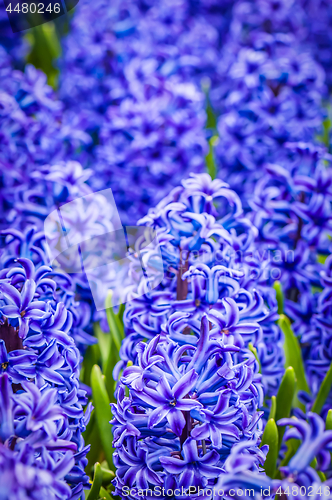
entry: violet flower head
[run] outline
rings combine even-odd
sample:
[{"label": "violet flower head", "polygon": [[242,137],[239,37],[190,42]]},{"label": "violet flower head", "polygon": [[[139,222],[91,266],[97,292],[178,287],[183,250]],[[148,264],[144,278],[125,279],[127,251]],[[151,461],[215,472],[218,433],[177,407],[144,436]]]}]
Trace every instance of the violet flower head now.
[{"label": "violet flower head", "polygon": [[[47,493],[51,498],[80,498],[84,487],[88,487],[88,478],[83,471],[87,463],[86,457],[89,447],[85,447],[81,434],[85,430],[91,410],[90,404],[85,415],[83,409],[87,402],[85,392],[80,388],[79,375],[80,354],[70,334],[72,315],[61,300],[61,291],[58,287],[51,268],[40,263],[36,265],[28,258],[1,257],[5,259],[0,272],[0,367],[2,407],[0,429],[1,442],[0,461],[0,477],[8,474],[8,463],[15,463],[9,481],[0,481],[5,497],[9,487],[9,497],[36,498]],[[30,480],[17,479],[20,469]]]},{"label": "violet flower head", "polygon": [[332,438],[332,430],[325,431],[325,424],[321,417],[314,413],[309,412],[308,417],[309,423],[303,420],[295,419],[283,419],[278,422],[281,426],[290,425],[291,427],[286,431],[285,440],[291,439],[301,439],[301,445],[294,456],[291,459],[285,470],[289,474],[296,474],[302,471],[311,464],[312,460],[316,457],[319,465],[319,470],[326,470],[330,462],[330,454],[327,449],[331,448]]},{"label": "violet flower head", "polygon": [[[330,270],[331,232],[330,224],[332,211],[330,155],[323,148],[303,143],[291,143],[286,147],[293,153],[289,170],[282,164],[266,165],[264,177],[256,184],[254,195],[250,201],[251,211],[250,218],[259,231],[256,243],[260,255],[268,254],[267,270],[271,281],[278,279],[281,284],[286,298],[285,311],[293,321],[292,327],[301,344],[303,357],[307,379],[312,395],[308,404],[308,411],[316,396],[330,365],[331,351],[330,339],[331,335],[331,289],[329,281]],[[322,416],[326,416],[330,403],[329,395],[322,411]]]},{"label": "violet flower head", "polygon": [[[120,495],[125,486],[131,487],[165,485],[169,474],[173,476],[177,486],[181,488],[212,486],[223,471],[222,467],[234,443],[248,440],[250,436],[259,435],[260,425],[257,410],[262,401],[261,383],[255,358],[249,351],[241,354],[236,346],[216,338],[215,333],[209,329],[208,318],[204,315],[201,321],[200,336],[195,343],[180,345],[169,338],[156,336],[148,344],[140,343],[137,348],[140,353],[137,365],[127,367],[124,371],[118,391],[118,404],[113,405],[114,418],[113,423],[116,451],[114,457],[117,466],[116,491]],[[133,455],[144,449],[145,463],[149,465],[144,471],[136,469],[137,459]],[[124,396],[124,385],[129,388],[129,396]],[[259,454],[258,449],[252,453]]]},{"label": "violet flower head", "polygon": [[281,163],[288,167],[290,159],[285,148],[286,142],[303,141],[313,141],[313,136],[320,132],[325,113],[322,104],[321,96],[326,95],[325,74],[321,65],[316,62],[313,54],[304,42],[307,34],[307,12],[300,2],[279,1],[275,2],[262,0],[258,2],[238,1],[234,7],[230,30],[210,92],[213,105],[218,117],[219,141],[215,148],[216,155],[219,162],[219,177],[227,179],[231,187],[239,193],[246,210],[255,184],[263,177],[264,167],[267,163]]},{"label": "violet flower head", "polygon": [[[273,394],[277,389],[277,381],[281,379],[283,371],[283,357],[281,347],[282,337],[279,328],[273,323],[277,318],[277,303],[261,284],[262,267],[256,255],[253,245],[257,230],[243,214],[241,203],[235,192],[219,179],[213,180],[206,174],[192,176],[183,182],[183,186],[176,188],[139,222],[143,225],[152,226],[157,232],[163,259],[165,278],[159,286],[140,299],[135,299],[134,290],[141,285],[139,281],[133,284],[131,300],[126,307],[124,318],[127,334],[121,349],[121,361],[117,366],[116,373],[130,361],[136,360],[135,343],[145,338],[151,339],[161,331],[180,344],[196,342],[189,333],[190,328],[198,337],[202,315],[207,314],[212,328],[221,331],[224,337],[240,347],[253,343],[257,347],[261,360],[266,389]],[[146,252],[144,258],[146,263],[156,257]],[[136,264],[133,256],[133,271]]]},{"label": "violet flower head", "polygon": [[[46,495],[54,500],[62,498],[80,498],[70,488],[64,479],[75,464],[76,444],[67,439],[62,439],[59,430],[65,414],[59,405],[54,405],[55,398],[53,390],[46,387],[42,390],[30,382],[23,383],[22,387],[14,396],[8,375],[5,373],[0,376],[1,398],[2,405],[0,425],[0,493],[2,498],[9,498],[13,497],[25,499],[32,498],[36,499],[41,495]],[[45,408],[45,401],[49,402]]]}]

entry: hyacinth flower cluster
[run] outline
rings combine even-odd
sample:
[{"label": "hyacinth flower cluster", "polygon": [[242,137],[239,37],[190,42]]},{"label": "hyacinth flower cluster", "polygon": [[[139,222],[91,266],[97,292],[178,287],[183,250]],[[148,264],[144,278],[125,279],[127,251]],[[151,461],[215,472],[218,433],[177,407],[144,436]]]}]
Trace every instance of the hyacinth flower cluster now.
[{"label": "hyacinth flower cluster", "polygon": [[302,3],[304,9],[307,14],[306,33],[306,45],[309,46],[316,59],[322,66],[326,74],[326,80],[330,89],[332,84],[331,61],[328,55],[331,49],[332,43],[331,33],[328,27],[331,23],[332,13],[332,7],[330,3],[323,0],[317,2],[305,0]]},{"label": "hyacinth flower cluster", "polygon": [[[135,288],[124,314],[126,335],[120,351],[120,359],[114,373],[115,378],[120,380],[117,390],[117,404],[112,404],[116,475],[114,485],[121,498],[152,497],[151,489],[158,496],[172,491],[175,498],[181,498],[184,489],[191,498],[199,498],[199,488],[204,489],[207,498],[221,498],[238,488],[235,498],[240,498],[246,488],[253,490],[256,498],[274,498],[278,495],[285,495],[289,498],[330,497],[330,454],[332,434],[318,413],[325,419],[331,400],[322,401],[318,393],[321,386],[330,382],[324,380],[331,358],[329,353],[331,269],[331,257],[323,266],[319,265],[321,285],[325,287],[318,300],[319,305],[310,323],[303,317],[312,336],[306,340],[310,354],[303,351],[304,365],[311,393],[298,392],[299,402],[292,419],[280,417],[286,415],[294,388],[288,378],[294,372],[292,367],[284,374],[283,336],[275,322],[278,317],[273,286],[277,271],[287,297],[307,287],[299,272],[290,268],[298,263],[287,262],[285,255],[290,246],[278,247],[281,258],[275,259],[265,257],[273,241],[282,242],[282,229],[276,222],[265,229],[263,223],[256,228],[244,215],[237,195],[224,183],[203,173],[186,180],[142,220],[140,224],[153,226],[157,231],[162,251],[165,277],[161,285],[139,299],[135,299]],[[237,407],[242,395],[240,387],[233,377],[240,366],[255,377],[245,386],[254,392],[249,397],[251,410],[255,405],[255,411]],[[266,458],[269,447],[273,450],[276,445],[269,435],[272,427],[276,430],[281,456],[275,455],[274,464],[271,471],[271,458]],[[147,250],[136,248],[148,269],[148,260],[155,260],[157,255]],[[296,311],[297,305],[294,300],[285,299],[285,311],[292,317],[289,303]],[[229,360],[232,371],[231,377],[223,370],[225,359]],[[329,240],[321,234],[320,252]],[[288,425],[288,431],[278,439],[278,431]],[[277,412],[274,406],[275,395],[279,406]],[[226,350],[223,356],[213,348]],[[298,335],[296,318],[293,331]],[[267,404],[273,404],[268,411],[263,407]],[[285,190],[285,178],[279,183]],[[306,415],[301,409],[308,405]],[[283,170],[274,167],[278,175]],[[263,245],[264,235],[270,235]],[[254,354],[258,352],[259,366]],[[292,231],[285,231],[289,239]],[[133,258],[133,271],[137,265]],[[138,291],[141,283],[135,282]],[[221,419],[220,407],[225,418]]]},{"label": "hyacinth flower cluster", "polygon": [[[136,221],[137,213],[144,214],[147,206],[155,204],[161,197],[165,186],[180,182],[184,171],[198,172],[204,169],[204,154],[208,151],[203,131],[205,122],[204,95],[191,83],[181,82],[177,78],[165,80],[164,76],[156,74],[156,63],[148,59],[146,63],[135,57],[126,67],[127,79],[128,90],[126,94],[118,105],[112,105],[107,109],[105,118],[99,133],[99,144],[95,151],[98,159],[96,170],[100,175],[99,179],[91,177],[91,187],[96,190],[104,186],[106,176],[106,186],[111,186],[124,222]],[[136,184],[143,187],[137,193]]]},{"label": "hyacinth flower cluster", "polygon": [[[68,106],[88,120],[88,127],[94,143],[97,162],[93,167],[99,174],[89,180],[94,191],[106,186],[111,186],[124,223],[136,223],[137,217],[145,214],[150,206],[155,206],[168,192],[167,186],[174,186],[180,183],[183,176],[189,172],[200,172],[204,170],[204,157],[208,151],[204,128],[206,119],[204,94],[201,90],[201,81],[217,65],[220,37],[217,28],[213,26],[186,1],[162,2],[158,5],[144,6],[137,1],[111,5],[103,0],[92,5],[83,3],[72,25],[72,29],[65,41],[64,57],[60,62],[61,73],[60,94]],[[213,8],[213,3],[205,8],[202,4],[202,12]],[[91,16],[96,16],[96,21],[91,29]],[[133,186],[138,184],[143,187],[137,191]]]},{"label": "hyacinth flower cluster", "polygon": [[[127,305],[124,316],[127,335],[120,350],[121,360],[116,367],[115,376],[124,368],[117,393],[118,403],[113,406],[115,459],[117,468],[116,491],[123,494],[125,487],[147,489],[153,485],[173,489],[184,486],[203,487],[215,485],[219,476],[225,472],[224,463],[236,443],[245,443],[241,452],[248,446],[255,457],[255,471],[264,463],[265,455],[258,447],[262,426],[258,409],[262,407],[265,392],[275,395],[283,373],[282,337],[279,328],[273,323],[277,318],[275,292],[269,293],[259,284],[256,273],[257,263],[241,261],[241,253],[249,249],[255,237],[255,229],[244,216],[239,198],[226,184],[202,174],[187,179],[142,220],[141,224],[153,226],[157,231],[165,268],[165,277],[161,285],[139,299],[134,299],[135,291],[131,291],[132,299]],[[260,357],[263,380],[253,350],[255,346]],[[145,263],[156,257],[147,250],[143,258]],[[142,460],[149,465],[146,470],[141,469]],[[127,397],[125,387],[130,389]]]},{"label": "hyacinth flower cluster", "polygon": [[[144,65],[156,70],[156,75],[167,77],[178,74],[188,79],[199,75],[204,76],[213,69],[218,59],[217,48],[221,45],[221,40],[227,31],[231,2],[201,1],[195,3],[184,0],[161,1],[157,4],[151,2],[127,0],[123,2],[115,2],[111,6],[102,0],[90,7],[86,2],[81,3],[80,7],[72,21],[71,31],[64,41],[65,53],[59,62],[62,72],[60,86],[61,94],[70,107],[75,106],[78,100],[83,101],[89,96],[89,102],[84,102],[85,109],[90,111],[91,115],[105,111],[110,104],[116,104],[124,97],[128,89],[120,89],[121,82],[128,80],[127,65],[136,59],[135,68],[139,61]],[[89,24],[89,19],[93,16],[100,21]],[[143,79],[146,70],[143,66],[140,75]]]},{"label": "hyacinth flower cluster", "polygon": [[[70,162],[79,159],[84,163],[87,152],[81,152],[90,143],[91,139],[84,130],[82,122],[78,123],[75,115],[64,111],[63,105],[57,98],[53,90],[47,83],[46,75],[31,65],[27,65],[24,72],[15,69],[9,56],[3,52],[4,57],[1,61],[1,78],[0,89],[1,111],[0,131],[1,137],[0,205],[2,214],[1,227],[6,229],[9,225],[24,229],[28,223],[36,224],[39,230],[42,226],[41,222],[53,207],[80,193],[79,189],[89,174],[89,170],[82,174],[82,167]],[[68,166],[59,168],[60,162],[67,162]]]},{"label": "hyacinth flower cluster", "polygon": [[0,492],[2,498],[80,498],[84,487],[88,485],[89,479],[84,470],[87,463],[86,457],[89,447],[84,445],[82,434],[86,427],[92,407],[90,403],[84,414],[87,401],[86,392],[80,388],[79,376],[80,354],[72,336],[73,315],[64,303],[70,300],[70,279],[64,275],[58,280],[53,271],[40,260],[36,266],[31,259],[7,255],[7,251],[2,254],[0,286],[0,362],[1,405],[0,416],[0,471],[1,481]]},{"label": "hyacinth flower cluster", "polygon": [[[28,64],[24,73],[14,70],[6,61],[6,77],[1,83],[4,90],[1,94],[3,100],[2,117],[0,125],[3,142],[1,143],[0,204],[2,216],[0,226],[5,232],[9,229],[23,231],[24,237],[28,239],[28,245],[37,245],[38,251],[45,252],[45,241],[43,241],[44,221],[51,212],[77,199],[94,193],[86,181],[91,177],[93,169],[83,167],[90,152],[83,148],[91,143],[91,137],[80,128],[74,113],[63,110],[63,106],[51,88],[46,82],[46,75]],[[96,314],[88,283],[81,271],[72,276],[73,285],[80,300],[80,306],[75,311],[76,322],[80,325],[78,336],[74,335],[79,347],[85,349],[85,345],[97,342],[91,335],[93,328],[93,318]],[[101,208],[96,202],[86,214],[78,205],[73,216],[80,227],[84,227],[84,238],[90,237],[88,230],[98,225],[109,225],[107,207]],[[89,220],[91,213],[95,213],[98,220]],[[28,251],[23,250],[25,256],[30,257],[30,246]],[[25,243],[21,241],[20,246],[25,248]],[[72,159],[79,158],[81,162]],[[22,239],[19,234],[18,240]]]},{"label": "hyacinth flower cluster", "polygon": [[[196,327],[203,314],[208,314],[210,322],[233,338],[234,343],[242,348],[251,342],[258,350],[266,387],[274,395],[283,372],[282,339],[280,331],[274,322],[277,318],[277,304],[274,291],[267,289],[264,285],[260,263],[252,248],[257,230],[244,215],[240,200],[227,184],[217,179],[213,181],[208,174],[193,175],[178,187],[144,218],[140,222],[143,226],[154,227],[158,235],[165,274],[161,284],[143,297],[135,300],[135,287],[131,292],[131,296],[124,313],[124,319],[127,335],[120,352],[121,361],[118,366],[118,371],[129,361],[135,361],[135,344],[144,339],[151,339],[162,330],[176,342],[184,338],[180,331]],[[144,265],[148,266],[149,259],[154,260],[155,254],[142,250]],[[138,290],[140,283],[134,284]],[[134,256],[133,269],[136,264]]]},{"label": "hyacinth flower cluster", "polygon": [[[4,184],[1,191],[3,206],[3,228],[0,234],[2,245],[6,247],[6,256],[11,254],[32,259],[34,263],[39,263],[40,257],[45,264],[50,265],[50,257],[47,253],[44,231],[44,220],[52,211],[78,197],[91,194],[91,190],[85,182],[91,173],[89,169],[83,170],[81,164],[75,161],[60,161],[52,165],[44,165],[38,169],[34,169],[22,184],[16,184],[15,179],[11,179],[6,170],[3,171]],[[92,335],[93,329],[92,321],[96,312],[87,280],[82,272],[77,272],[63,279],[71,289],[69,295],[72,299],[75,294],[80,300],[74,308],[69,300],[74,320],[73,336],[77,345],[83,352],[87,346],[97,341]],[[82,219],[81,224],[86,222],[87,214],[77,211],[76,216]],[[99,221],[102,225],[109,216],[98,212]],[[91,224],[86,229],[91,228]]]},{"label": "hyacinth flower cluster", "polygon": [[226,462],[225,467],[227,474],[221,476],[218,486],[223,488],[224,493],[229,493],[237,499],[241,497],[242,490],[251,490],[256,498],[277,498],[284,497],[296,500],[302,498],[330,498],[331,480],[327,480],[322,472],[317,473],[313,465],[315,458],[319,463],[319,468],[328,472],[330,460],[330,452],[332,440],[332,429],[326,430],[324,422],[317,414],[308,412],[308,421],[294,418],[282,418],[278,423],[282,428],[287,427],[284,437],[285,442],[294,443],[293,453],[287,465],[280,468],[283,478],[274,480],[256,473],[252,469],[253,460],[250,456],[246,463],[238,461],[241,450],[239,445],[234,446],[230,455]]},{"label": "hyacinth flower cluster", "polygon": [[[257,470],[265,458],[264,451],[255,446],[259,432],[257,408],[261,405],[262,389],[254,354],[241,355],[240,348],[224,340],[219,328],[210,329],[208,318],[205,314],[202,319],[199,335],[192,336],[191,342],[174,342],[168,335],[163,339],[157,335],[148,343],[141,343],[137,345],[138,363],[124,370],[118,393],[118,403],[113,407],[114,419],[114,463],[117,468],[116,487],[115,493],[121,496],[128,490],[140,489],[144,490],[158,486],[173,490],[213,486],[222,472],[222,466],[235,442],[245,441],[246,445],[252,447],[251,456],[255,456]],[[123,385],[129,388],[129,397],[126,397]],[[137,494],[130,494],[129,498],[138,498]],[[192,498],[199,497],[193,493]]]},{"label": "hyacinth flower cluster", "polygon": [[[309,144],[289,144],[289,148],[293,156],[291,173],[280,165],[268,165],[266,175],[257,184],[254,195],[250,201],[252,221],[259,231],[257,239],[258,250],[262,256],[280,255],[279,259],[269,258],[269,265],[281,283],[286,297],[285,306],[286,313],[293,321],[293,329],[301,344],[309,385],[313,396],[317,395],[322,382],[329,368],[331,360],[331,285],[330,281],[331,269],[331,250],[332,218],[331,176],[330,157],[322,147],[316,148]],[[324,416],[330,404],[329,400],[324,409]]]},{"label": "hyacinth flower cluster", "polygon": [[[91,141],[90,137],[84,130],[84,124],[71,111],[65,110],[63,105],[47,82],[46,75],[31,65],[27,65],[24,72],[14,69],[9,56],[4,54],[0,87],[1,113],[0,128],[1,132],[0,159],[0,202],[1,216],[0,227],[3,231],[14,230],[22,231],[24,234],[17,233],[16,243],[23,252],[16,255],[30,258],[31,245],[35,245],[39,251],[32,251],[37,255],[41,250],[44,255],[44,262],[49,263],[45,256],[45,241],[43,243],[44,221],[50,212],[75,199],[93,193],[86,182],[93,172],[90,168],[83,168],[89,156],[88,148]],[[84,350],[86,345],[97,341],[91,336],[93,329],[92,320],[95,310],[88,284],[81,272],[72,277],[74,287],[81,300],[80,306],[74,309],[74,324],[79,325],[73,334],[79,347]],[[84,213],[76,215],[84,218]],[[75,160],[80,159],[81,163]]]},{"label": "hyacinth flower cluster", "polygon": [[13,33],[11,27],[9,23],[5,4],[1,2],[0,9],[0,50],[1,54],[0,59],[2,62],[5,52],[17,66],[22,67],[24,59],[28,52],[28,46],[27,42],[23,37]]},{"label": "hyacinth flower cluster", "polygon": [[244,2],[237,2],[226,46],[214,77],[211,97],[214,107],[218,114],[217,131],[219,141],[215,149],[216,155],[220,165],[219,174],[221,178],[226,178],[230,184],[240,195],[247,209],[247,201],[265,169],[267,163],[282,163],[288,170],[290,167],[289,151],[285,146],[289,142],[302,141],[311,141],[315,133],[320,129],[325,113],[322,107],[322,97],[326,95],[325,76],[323,69],[315,60],[309,49],[304,49],[305,45],[297,43],[305,26],[304,14],[295,2],[276,2],[280,8],[277,15],[272,13],[273,2]]},{"label": "hyacinth flower cluster", "polygon": [[[164,186],[176,186],[188,172],[204,171],[204,157],[208,152],[206,142],[214,134],[220,137],[215,150],[220,179],[225,179],[241,196],[245,209],[255,183],[265,171],[266,162],[289,162],[289,151],[283,147],[288,141],[311,140],[320,127],[324,114],[321,104],[322,96],[327,96],[324,69],[327,65],[328,41],[319,42],[325,47],[316,51],[319,35],[329,32],[310,19],[328,19],[329,8],[325,3],[277,1],[195,2],[184,0],[158,3],[127,1],[110,5],[102,0],[91,5],[83,2],[72,22],[71,31],[64,41],[64,54],[59,63],[61,69],[60,94],[69,109],[73,109],[92,137],[92,149],[98,160],[94,167],[99,173],[89,181],[94,190],[112,186],[124,223],[133,223],[168,193]],[[210,98],[216,116],[205,116],[206,99],[202,90],[210,88]],[[141,184],[140,192],[130,188],[131,184]],[[207,119],[207,131],[202,130]]]}]

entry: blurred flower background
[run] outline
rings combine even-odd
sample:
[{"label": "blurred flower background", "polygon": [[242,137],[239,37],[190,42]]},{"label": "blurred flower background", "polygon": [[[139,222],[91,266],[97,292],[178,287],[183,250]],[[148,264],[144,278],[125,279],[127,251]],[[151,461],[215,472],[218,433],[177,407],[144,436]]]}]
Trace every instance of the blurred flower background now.
[{"label": "blurred flower background", "polygon": [[[69,15],[19,34],[11,31],[4,3],[0,7],[0,500],[147,498],[239,499],[247,488],[255,499],[332,498],[332,207],[332,114],[330,102],[332,87],[332,2],[328,0],[82,0]],[[100,227],[118,231],[112,210],[92,194],[110,188],[123,226],[140,228],[140,237],[130,243],[127,229],[126,267],[110,279],[102,274],[92,285],[84,269],[69,273],[51,261],[44,233],[46,216],[80,197],[94,199],[88,210],[78,209],[72,213],[76,226],[84,229],[84,239],[94,239]],[[110,289],[103,310],[94,303],[105,287]],[[148,235],[157,235],[158,250],[147,243]]]}]

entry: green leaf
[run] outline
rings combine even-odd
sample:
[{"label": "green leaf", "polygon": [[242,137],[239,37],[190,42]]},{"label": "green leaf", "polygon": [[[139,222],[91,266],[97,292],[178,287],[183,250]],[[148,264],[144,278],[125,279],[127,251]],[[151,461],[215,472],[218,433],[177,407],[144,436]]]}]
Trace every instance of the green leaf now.
[{"label": "green leaf", "polygon": [[100,349],[98,344],[93,344],[88,347],[83,359],[81,374],[80,378],[84,384],[90,386],[91,376],[91,371],[94,365],[99,363],[101,356]]},{"label": "green leaf", "polygon": [[102,487],[100,491],[101,499],[102,500],[114,500],[114,497],[111,497],[111,496],[107,491],[106,489]]},{"label": "green leaf", "polygon": [[[288,418],[290,414],[294,397],[296,384],[295,372],[292,367],[288,367],[286,370],[281,382],[276,398],[276,402],[275,419],[276,422],[283,418]],[[282,443],[282,439],[285,432],[285,427],[278,426],[279,444],[279,448]]]},{"label": "green leaf", "polygon": [[248,349],[253,353],[259,365],[259,373],[263,373],[262,372],[261,364],[259,359],[258,354],[256,347],[254,347],[252,343],[249,343],[248,345]]},{"label": "green leaf", "polygon": [[[83,434],[84,440],[87,443],[89,443],[89,437],[91,434],[93,430],[95,423],[95,413],[93,409],[89,420],[89,421]],[[87,407],[86,410],[84,411],[87,411]]]},{"label": "green leaf", "polygon": [[206,128],[211,130],[216,131],[217,129],[217,118],[215,113],[211,105],[210,100],[209,98],[207,104],[206,109],[207,117]]},{"label": "green leaf", "polygon": [[274,419],[269,419],[267,423],[262,437],[262,441],[260,447],[266,444],[269,445],[269,450],[264,464],[265,472],[270,478],[274,478],[276,471],[276,467],[279,450],[278,439],[278,431],[277,426]]},{"label": "green leaf", "polygon": [[[329,409],[328,412],[326,419],[325,425],[325,429],[328,430],[332,430],[332,409]],[[332,452],[330,453],[331,459],[331,464],[332,462]]]},{"label": "green leaf", "polygon": [[316,471],[320,478],[322,482],[326,481],[326,477],[324,473],[321,471],[317,470],[318,462],[316,457],[314,457],[314,458],[310,464],[311,467],[316,470]]},{"label": "green leaf", "polygon": [[207,167],[207,170],[212,179],[215,179],[217,175],[217,167],[214,154],[214,147],[218,144],[219,140],[219,136],[215,136],[211,137],[208,143],[209,145],[209,151],[206,156],[205,158]]},{"label": "green leaf", "polygon": [[114,479],[115,475],[114,471],[110,470],[109,469],[102,466],[101,465],[102,477],[102,485],[106,487],[107,486],[110,484],[113,479]]},{"label": "green leaf", "polygon": [[116,399],[114,395],[116,382],[113,378],[113,371],[116,364],[120,359],[118,350],[114,344],[114,341],[112,340],[105,368],[105,383],[106,389],[111,403],[115,403]]},{"label": "green leaf", "polygon": [[328,412],[326,419],[326,423],[325,426],[326,430],[332,430],[332,409],[329,409]]},{"label": "green leaf", "polygon": [[48,23],[42,24],[31,29],[26,35],[26,37],[31,46],[31,50],[27,58],[27,62],[42,70],[47,75],[48,84],[55,88],[57,87],[57,83],[59,71],[52,62],[59,57],[61,53],[61,47],[57,35],[54,23],[49,21]]},{"label": "green leaf", "polygon": [[[297,390],[301,390],[310,393],[310,390],[306,380],[302,357],[301,350],[298,340],[295,336],[292,330],[290,322],[287,316],[282,314],[279,318],[278,323],[284,334],[285,338],[284,346],[285,356],[285,368],[289,367],[293,367],[295,372],[297,383]],[[303,404],[299,402],[297,397],[295,400],[295,405],[301,409],[306,410]],[[278,402],[277,407],[278,409]]]},{"label": "green leaf", "polygon": [[330,392],[332,385],[332,362],[330,366],[330,367],[321,385],[318,393],[311,410],[313,412],[320,413],[327,398]]},{"label": "green leaf", "polygon": [[205,128],[209,130],[216,131],[217,129],[217,117],[212,107],[211,102],[209,95],[210,91],[211,83],[209,78],[204,78],[202,82],[202,89],[206,97],[206,113],[207,119],[206,123]]},{"label": "green leaf", "polygon": [[115,402],[114,394],[116,381],[113,378],[113,371],[116,364],[119,361],[120,357],[119,353],[124,335],[124,328],[122,318],[123,312],[121,308],[119,309],[119,313],[115,315],[111,300],[112,295],[110,291],[106,300],[106,311],[110,332],[110,342],[107,353],[107,357],[104,368],[106,388],[111,402]]},{"label": "green leaf", "polygon": [[321,254],[317,254],[317,262],[323,264],[325,264],[325,262],[327,259],[328,255]]},{"label": "green leaf", "polygon": [[119,308],[118,313],[117,315],[122,325],[123,325],[123,317],[125,309],[125,304],[120,304]]},{"label": "green leaf", "polygon": [[100,497],[99,492],[100,494],[100,489],[102,485],[102,472],[100,464],[98,462],[95,464],[94,473],[94,477],[92,486],[90,492],[88,496],[88,500],[98,500]]},{"label": "green leaf", "polygon": [[102,445],[109,468],[114,470],[113,459],[113,453],[114,451],[112,445],[113,440],[112,427],[109,422],[112,418],[112,414],[110,406],[110,400],[105,385],[104,379],[99,366],[95,365],[92,370],[91,375],[91,383],[93,398],[93,402],[95,409],[97,424]]},{"label": "green leaf", "polygon": [[106,299],[106,313],[111,335],[115,345],[118,352],[120,351],[122,341],[124,337],[124,330],[123,325],[120,319],[113,309],[112,304],[112,294],[113,293],[109,292]]},{"label": "green leaf", "polygon": [[268,419],[272,419],[276,420],[276,396],[272,396],[271,400],[271,404],[270,411]]},{"label": "green leaf", "polygon": [[324,473],[324,472],[318,470],[317,473],[320,478],[322,482],[325,482],[327,479]]},{"label": "green leaf", "polygon": [[[86,472],[89,476],[96,461],[100,460],[102,448],[101,440],[98,427],[96,422],[94,419],[94,424],[90,433],[88,437],[85,441],[85,445],[90,444],[90,449],[87,455],[88,463],[85,469]],[[84,437],[85,439],[85,434]]]},{"label": "green leaf", "polygon": [[329,150],[330,144],[330,131],[332,126],[332,122],[330,117],[329,117],[325,119],[322,124],[323,126],[323,132],[322,134],[317,136],[317,139],[323,143],[324,143],[328,150]]},{"label": "green leaf", "polygon": [[273,287],[275,289],[276,293],[276,297],[278,305],[278,314],[283,314],[284,310],[284,297],[281,283],[279,282],[281,281],[275,281]]},{"label": "green leaf", "polygon": [[94,330],[95,334],[98,339],[101,353],[103,371],[105,375],[105,385],[111,402],[115,402],[114,394],[116,381],[113,378],[113,371],[116,364],[120,360],[119,352],[124,334],[123,322],[120,315],[124,312],[120,309],[118,314],[115,314],[111,304],[111,293],[109,293],[106,304],[107,308],[106,312],[107,312],[108,323],[110,328],[110,333],[104,333],[101,329],[99,323],[94,323]]},{"label": "green leaf", "polygon": [[93,325],[94,334],[98,340],[101,355],[103,370],[104,372],[106,366],[111,346],[112,338],[110,334],[111,333],[104,333],[101,328],[99,323],[97,322],[96,321]]}]

